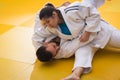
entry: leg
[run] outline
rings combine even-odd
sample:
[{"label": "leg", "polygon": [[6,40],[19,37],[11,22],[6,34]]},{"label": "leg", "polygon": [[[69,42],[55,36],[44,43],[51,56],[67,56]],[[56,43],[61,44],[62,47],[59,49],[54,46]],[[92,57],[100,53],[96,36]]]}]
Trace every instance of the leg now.
[{"label": "leg", "polygon": [[90,71],[91,67],[91,64],[94,53],[98,50],[96,48],[92,48],[92,47],[88,45],[86,46],[80,47],[75,53],[75,61],[73,70],[72,74],[65,78],[64,80],[79,80],[81,75],[83,74],[81,73],[86,73]]},{"label": "leg", "polygon": [[120,31],[119,30],[115,30],[115,32],[114,30],[111,36],[109,43],[108,41],[108,46],[116,48],[120,48]]}]

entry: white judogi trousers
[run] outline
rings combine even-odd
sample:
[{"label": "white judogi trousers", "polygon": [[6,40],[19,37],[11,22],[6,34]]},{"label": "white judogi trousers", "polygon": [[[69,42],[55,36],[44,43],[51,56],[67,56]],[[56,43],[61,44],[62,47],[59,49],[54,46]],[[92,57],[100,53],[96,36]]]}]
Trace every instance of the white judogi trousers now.
[{"label": "white judogi trousers", "polygon": [[[93,57],[95,53],[98,49],[99,48],[92,47],[92,46],[88,44],[89,45],[86,45],[82,47],[79,48],[75,53],[75,60],[73,70],[78,67],[82,67],[85,68],[84,73],[88,73],[91,69],[92,67],[92,63],[91,65]],[[120,48],[120,31],[118,30],[113,30],[113,32],[107,45],[111,47]]]}]

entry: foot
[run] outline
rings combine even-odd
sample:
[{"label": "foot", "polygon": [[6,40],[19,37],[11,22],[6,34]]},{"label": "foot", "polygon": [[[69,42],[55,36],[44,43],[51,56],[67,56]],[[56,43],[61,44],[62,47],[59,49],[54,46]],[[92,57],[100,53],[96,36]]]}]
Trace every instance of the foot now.
[{"label": "foot", "polygon": [[67,77],[62,80],[80,80],[79,76],[75,75],[76,74],[72,74]]}]

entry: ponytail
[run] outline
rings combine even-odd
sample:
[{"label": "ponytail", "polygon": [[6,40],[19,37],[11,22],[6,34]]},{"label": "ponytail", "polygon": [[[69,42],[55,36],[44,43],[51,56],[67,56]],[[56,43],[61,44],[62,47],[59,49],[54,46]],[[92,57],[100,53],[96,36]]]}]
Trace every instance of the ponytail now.
[{"label": "ponytail", "polygon": [[55,8],[53,4],[49,3],[47,3],[46,2],[45,7],[51,7]]}]

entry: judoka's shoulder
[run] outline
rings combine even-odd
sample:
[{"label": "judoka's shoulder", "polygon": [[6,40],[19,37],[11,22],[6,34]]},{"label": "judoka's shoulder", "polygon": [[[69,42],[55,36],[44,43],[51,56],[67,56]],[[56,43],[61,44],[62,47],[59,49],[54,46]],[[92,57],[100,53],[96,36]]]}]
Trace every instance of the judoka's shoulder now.
[{"label": "judoka's shoulder", "polygon": [[67,7],[76,6],[78,6],[82,8],[83,7],[89,7],[93,6],[89,3],[85,2],[76,1],[72,3]]}]

